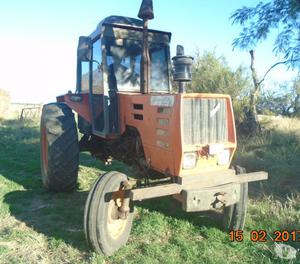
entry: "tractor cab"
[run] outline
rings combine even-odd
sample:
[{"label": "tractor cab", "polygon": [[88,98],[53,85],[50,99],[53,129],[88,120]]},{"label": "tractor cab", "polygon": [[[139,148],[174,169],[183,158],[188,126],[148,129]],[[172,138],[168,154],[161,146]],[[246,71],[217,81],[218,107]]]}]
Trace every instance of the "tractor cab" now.
[{"label": "tractor cab", "polygon": [[[137,19],[118,16],[110,16],[101,21],[94,32],[89,37],[80,37],[78,46],[77,59],[77,93],[88,96],[88,101],[91,102],[91,113],[92,133],[102,137],[111,137],[120,135],[119,108],[117,93],[127,93],[134,94],[141,93],[141,65],[143,49],[143,21]],[[149,93],[169,93],[171,85],[170,80],[171,70],[169,45],[171,37],[171,33],[153,30],[148,30],[149,53],[151,73],[149,87]],[[80,129],[86,129],[85,122],[88,121],[79,116]]]},{"label": "tractor cab", "polygon": [[[138,16],[144,20],[119,16],[110,16],[101,21],[94,32],[88,36],[80,36],[77,53],[77,83],[76,92],[67,94],[60,100],[65,103],[78,114],[78,127],[83,136],[80,142],[84,149],[91,151],[91,145],[98,144],[104,145],[108,142],[117,146],[129,141],[131,145],[142,145],[136,147],[143,155],[144,162],[147,166],[164,175],[180,175],[197,173],[200,168],[208,170],[228,168],[236,148],[236,140],[234,122],[231,100],[228,95],[213,94],[192,94],[184,93],[184,83],[191,80],[191,66],[193,58],[184,54],[183,46],[177,46],[176,56],[172,58],[173,64],[171,66],[170,47],[171,33],[148,29],[147,19],[151,19],[151,15],[147,11]],[[113,156],[119,158],[119,149],[110,147],[110,153],[101,156]],[[171,91],[171,74],[173,81],[178,82],[179,92]],[[210,149],[221,148],[215,153]]]}]

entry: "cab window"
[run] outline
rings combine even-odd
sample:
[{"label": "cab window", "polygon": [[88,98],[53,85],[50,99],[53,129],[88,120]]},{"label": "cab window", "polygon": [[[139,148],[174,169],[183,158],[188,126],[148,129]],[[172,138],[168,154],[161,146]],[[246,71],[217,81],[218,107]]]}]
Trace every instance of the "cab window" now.
[{"label": "cab window", "polygon": [[[108,78],[108,84],[109,90],[136,92],[140,92],[140,69],[142,50],[142,46],[141,41],[126,39],[120,39],[116,40],[112,38],[105,38],[106,58],[106,62]],[[151,91],[164,92],[170,91],[169,90],[168,61],[167,52],[168,50],[166,44],[156,43],[149,43],[149,52],[151,63],[151,72],[150,87]]]},{"label": "cab window", "polygon": [[81,92],[84,93],[88,93],[89,91],[89,62],[85,61],[82,61],[81,64]]},{"label": "cab window", "polygon": [[93,43],[93,49],[92,74],[92,90],[93,94],[103,94],[103,83],[102,56],[101,43],[100,39]]}]

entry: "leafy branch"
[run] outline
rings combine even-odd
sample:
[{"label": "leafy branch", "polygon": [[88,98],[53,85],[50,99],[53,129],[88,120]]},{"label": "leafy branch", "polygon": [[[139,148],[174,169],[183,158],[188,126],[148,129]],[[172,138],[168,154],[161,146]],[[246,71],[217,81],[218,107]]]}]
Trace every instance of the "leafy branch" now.
[{"label": "leafy branch", "polygon": [[297,59],[291,59],[283,61],[278,62],[272,65],[266,72],[263,77],[258,83],[259,86],[262,82],[263,82],[270,71],[277,66],[283,64],[293,63],[299,61],[300,59],[300,58],[295,58]]}]

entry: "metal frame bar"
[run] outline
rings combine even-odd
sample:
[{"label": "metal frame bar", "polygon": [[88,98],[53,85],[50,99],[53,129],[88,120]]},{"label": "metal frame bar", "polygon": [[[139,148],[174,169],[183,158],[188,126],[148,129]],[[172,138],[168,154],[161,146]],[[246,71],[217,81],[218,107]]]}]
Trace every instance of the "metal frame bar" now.
[{"label": "metal frame bar", "polygon": [[214,187],[227,184],[251,182],[255,181],[266,180],[268,179],[268,173],[263,171],[258,171],[260,172],[255,172],[243,174],[228,176],[224,177],[224,174],[219,173],[220,177],[215,177],[218,179],[212,179],[209,181],[205,178],[194,176],[197,180],[195,181],[183,184],[175,183],[145,188],[134,189],[130,190],[129,195],[132,201],[142,200],[165,196],[171,195],[180,194],[182,190],[194,190],[196,189],[201,190],[201,189]]}]

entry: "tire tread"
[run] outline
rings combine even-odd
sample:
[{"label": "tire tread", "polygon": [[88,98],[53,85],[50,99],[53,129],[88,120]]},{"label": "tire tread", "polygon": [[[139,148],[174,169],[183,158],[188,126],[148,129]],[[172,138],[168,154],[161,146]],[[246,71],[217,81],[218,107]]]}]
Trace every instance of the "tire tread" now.
[{"label": "tire tread", "polygon": [[[79,151],[77,129],[75,119],[71,109],[65,103],[51,103],[43,106],[41,121],[41,130],[43,126],[46,128],[48,147],[48,164],[47,175],[43,175],[44,179],[44,187],[50,191],[61,192],[66,192],[74,190],[76,188],[77,182],[79,162]],[[42,175],[43,173],[43,167],[42,169]]]}]

